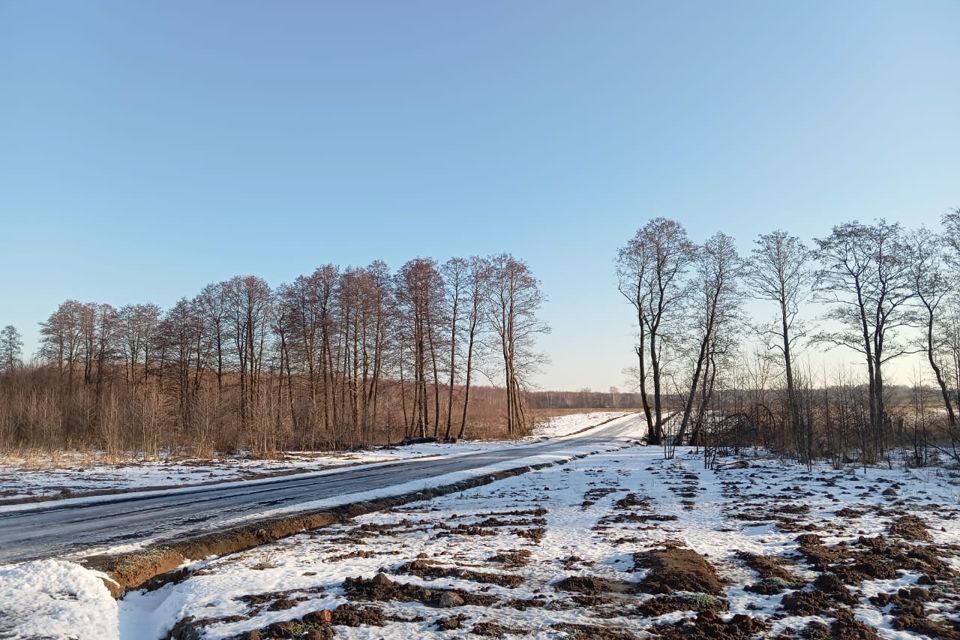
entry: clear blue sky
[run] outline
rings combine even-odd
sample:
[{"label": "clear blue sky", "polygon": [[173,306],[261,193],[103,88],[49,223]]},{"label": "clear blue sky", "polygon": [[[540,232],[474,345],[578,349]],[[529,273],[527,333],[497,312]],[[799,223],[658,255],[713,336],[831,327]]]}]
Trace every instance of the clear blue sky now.
[{"label": "clear blue sky", "polygon": [[960,201],[960,1],[866,2],[521,2],[137,2],[0,0],[0,323],[19,326],[31,351],[36,345],[37,324],[64,298],[114,303],[152,301],[164,305],[236,273],[257,273],[276,285],[325,262],[360,265],[380,257],[394,267],[417,255],[445,257],[508,250],[528,260],[551,300],[543,313],[555,331],[541,343],[553,360],[539,384],[556,389],[620,385],[622,368],[633,364],[630,314],[616,291],[612,260],[616,249],[648,218],[662,214],[681,220],[696,240],[722,228],[747,248],[754,234],[780,226],[809,239],[842,219],[878,217],[931,224]]}]

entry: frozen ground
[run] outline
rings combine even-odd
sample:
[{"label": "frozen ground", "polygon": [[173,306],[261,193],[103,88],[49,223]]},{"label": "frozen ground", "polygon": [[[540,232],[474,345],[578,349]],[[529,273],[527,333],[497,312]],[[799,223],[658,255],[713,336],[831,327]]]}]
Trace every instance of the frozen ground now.
[{"label": "frozen ground", "polygon": [[[54,457],[19,458],[9,455],[0,462],[0,504],[33,499],[63,498],[110,492],[195,485],[207,483],[254,479],[278,475],[315,471],[356,464],[397,461],[414,458],[474,453],[507,446],[515,446],[525,442],[479,441],[466,441],[455,444],[424,444],[399,447],[384,447],[358,451],[325,453],[287,452],[278,460],[264,460],[230,457],[208,460],[185,460],[111,464],[93,462],[87,457],[65,454]],[[533,439],[564,436],[621,415],[626,412],[593,412],[552,418],[535,428]]]},{"label": "frozen ground", "polygon": [[[725,460],[718,471],[703,468],[702,459],[682,450],[674,460],[661,460],[661,450],[620,440],[607,451],[456,494],[358,518],[348,524],[312,531],[242,553],[196,563],[186,579],[150,592],[130,593],[115,610],[91,584],[74,577],[75,566],[61,563],[65,595],[51,597],[54,604],[99,616],[99,632],[77,638],[407,638],[525,637],[538,638],[859,638],[960,638],[960,558],[960,475],[946,470],[812,470],[767,459]],[[11,577],[25,586],[17,597],[22,602],[45,581],[25,578],[32,572],[9,566],[0,571],[0,621],[11,617],[4,610]],[[2,625],[0,637],[30,637]],[[67,611],[60,618],[78,619]]]}]

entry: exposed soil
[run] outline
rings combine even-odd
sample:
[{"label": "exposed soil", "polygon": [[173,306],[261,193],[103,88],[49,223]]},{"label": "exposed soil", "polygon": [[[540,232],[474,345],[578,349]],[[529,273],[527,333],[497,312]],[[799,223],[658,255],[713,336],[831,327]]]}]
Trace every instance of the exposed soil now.
[{"label": "exposed soil", "polygon": [[508,635],[528,635],[528,629],[510,627],[502,625],[496,622],[490,621],[483,621],[475,624],[471,629],[471,633],[478,636],[499,638]]},{"label": "exposed soil", "polygon": [[648,573],[640,583],[639,588],[645,592],[659,594],[669,594],[675,591],[685,591],[721,595],[723,591],[723,585],[711,564],[700,554],[690,549],[682,547],[667,547],[667,548],[633,554],[635,567],[648,569]]},{"label": "exposed soil", "polygon": [[637,593],[638,585],[632,582],[612,580],[594,576],[571,576],[560,581],[554,586],[559,590],[590,595],[621,594]]},{"label": "exposed soil", "polygon": [[637,636],[625,630],[605,626],[565,623],[557,623],[551,626],[554,629],[565,633],[568,640],[635,640]]},{"label": "exposed soil", "polygon": [[385,573],[379,573],[374,578],[366,579],[361,577],[345,579],[343,586],[348,598],[356,600],[377,601],[416,601],[431,607],[443,608],[466,605],[490,606],[497,601],[496,597],[452,589],[438,589],[426,588],[411,584],[391,581]]},{"label": "exposed soil", "polygon": [[449,578],[457,578],[482,583],[494,584],[509,587],[516,587],[523,583],[523,578],[518,575],[511,574],[479,572],[460,568],[438,566],[426,560],[418,559],[401,565],[395,573],[414,575],[426,579]]},{"label": "exposed soil", "polygon": [[644,601],[631,612],[643,617],[656,617],[669,613],[681,611],[707,612],[705,611],[720,612],[728,610],[728,602],[724,599],[718,597],[706,595],[687,596],[667,595],[653,597]]},{"label": "exposed soil", "polygon": [[903,515],[892,521],[889,527],[890,534],[909,540],[916,541],[929,542],[931,538],[926,524],[922,519],[917,516],[911,515]]},{"label": "exposed soil", "polygon": [[861,537],[852,543],[840,543],[832,546],[824,545],[821,538],[814,534],[805,534],[798,537],[800,552],[813,567],[820,571],[832,571],[847,585],[858,585],[865,580],[890,580],[897,577],[899,571],[915,571],[926,575],[930,580],[942,580],[954,577],[955,573],[940,556],[942,551],[932,546],[904,544],[881,535],[870,538]]},{"label": "exposed soil", "polygon": [[531,551],[523,549],[509,551],[499,552],[488,558],[488,562],[493,562],[501,564],[508,568],[520,568],[530,563]]},{"label": "exposed soil", "polygon": [[748,640],[770,628],[771,622],[741,614],[734,615],[729,621],[724,621],[715,613],[711,611],[706,611],[697,614],[696,619],[686,619],[671,625],[662,625],[654,627],[652,631],[659,637],[669,640]]},{"label": "exposed soil", "polygon": [[945,640],[955,640],[960,639],[960,622],[948,619],[931,619],[925,604],[933,599],[930,590],[918,587],[907,589],[900,589],[896,594],[880,594],[872,598],[871,602],[882,607],[892,605],[891,612],[894,616],[893,627],[897,629],[923,634],[933,638],[941,638]]},{"label": "exposed soil", "polygon": [[799,588],[804,582],[783,567],[788,562],[785,558],[769,556],[764,556],[742,551],[736,554],[746,565],[758,573],[761,578],[760,582],[747,585],[745,589],[749,591],[765,595],[771,595],[779,593],[787,589]]}]

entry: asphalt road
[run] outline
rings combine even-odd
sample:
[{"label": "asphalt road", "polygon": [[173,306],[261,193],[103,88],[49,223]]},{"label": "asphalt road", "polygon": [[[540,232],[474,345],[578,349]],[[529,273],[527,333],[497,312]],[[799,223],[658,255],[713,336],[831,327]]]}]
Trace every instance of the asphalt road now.
[{"label": "asphalt road", "polygon": [[40,558],[74,556],[108,547],[211,531],[231,520],[252,517],[271,510],[323,499],[388,488],[410,482],[424,480],[455,472],[468,471],[513,460],[523,467],[525,459],[543,454],[588,451],[590,446],[629,434],[643,418],[633,415],[613,421],[574,437],[441,459],[403,461],[373,466],[362,465],[311,477],[295,475],[247,484],[209,485],[186,489],[142,492],[78,503],[56,501],[31,505],[28,510],[0,512],[0,564]]}]

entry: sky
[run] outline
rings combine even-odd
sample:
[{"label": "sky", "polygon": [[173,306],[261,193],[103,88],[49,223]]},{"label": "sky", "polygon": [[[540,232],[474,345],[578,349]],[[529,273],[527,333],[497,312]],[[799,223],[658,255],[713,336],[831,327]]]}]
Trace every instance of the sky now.
[{"label": "sky", "polygon": [[746,252],[757,234],[781,227],[807,240],[827,234],[834,223],[878,218],[936,226],[941,214],[960,205],[960,1],[665,2],[567,1],[168,2],[0,0],[0,324],[18,326],[31,353],[37,346],[37,326],[66,298],[115,304],[149,301],[166,306],[212,282],[253,272],[276,286],[327,262],[359,266],[381,258],[394,268],[416,256],[446,257],[509,251],[529,262],[549,300],[542,311],[553,332],[539,343],[552,361],[535,381],[545,389],[624,387],[623,368],[634,364],[632,313],[616,289],[614,254],[650,217],[675,217],[698,242],[722,229]]}]

